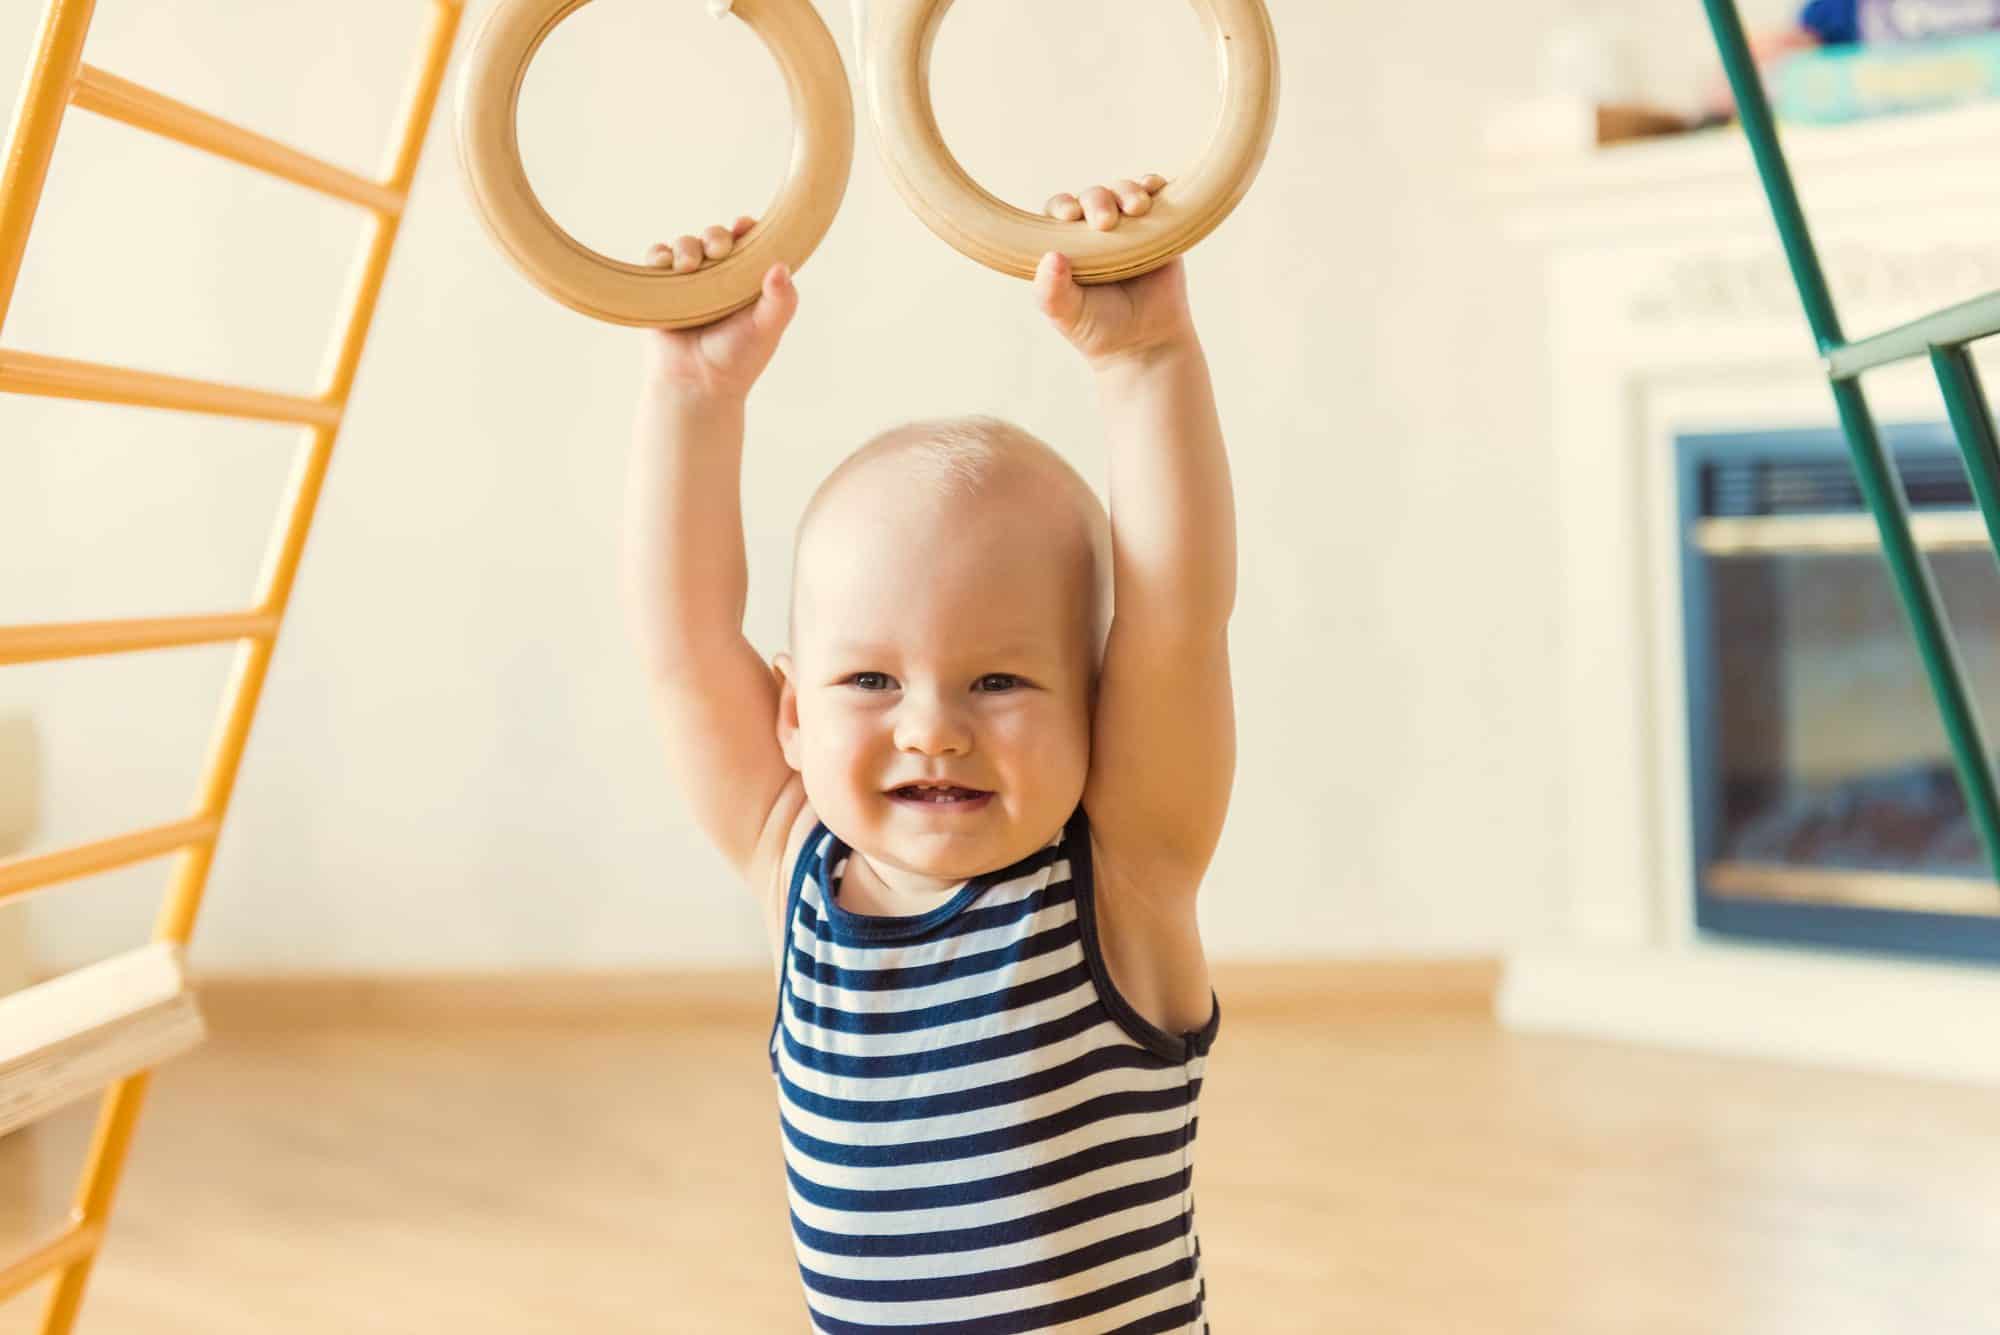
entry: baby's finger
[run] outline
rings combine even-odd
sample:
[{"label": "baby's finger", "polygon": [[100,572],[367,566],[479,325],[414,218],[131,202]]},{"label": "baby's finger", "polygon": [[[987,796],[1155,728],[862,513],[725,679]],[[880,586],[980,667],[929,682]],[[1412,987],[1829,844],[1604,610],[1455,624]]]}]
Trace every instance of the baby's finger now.
[{"label": "baby's finger", "polygon": [[1117,227],[1120,217],[1119,201],[1112,191],[1102,186],[1094,186],[1085,191],[1080,199],[1086,220],[1096,230],[1111,230]]},{"label": "baby's finger", "polygon": [[1154,174],[1148,174],[1140,179],[1139,183],[1151,194],[1157,194],[1167,183],[1164,177]]},{"label": "baby's finger", "polygon": [[702,236],[702,240],[705,256],[711,260],[720,260],[732,252],[735,241],[735,234],[731,229],[717,225],[706,228]]},{"label": "baby's finger", "polygon": [[738,217],[732,228],[733,236],[739,239],[753,227],[756,221],[754,217],[747,215]]},{"label": "baby's finger", "polygon": [[657,242],[651,245],[645,255],[644,263],[650,266],[658,266],[671,267],[674,260],[674,249],[671,243]]},{"label": "baby's finger", "polygon": [[1119,204],[1125,214],[1131,216],[1140,216],[1150,211],[1153,196],[1142,186],[1130,179],[1120,179],[1111,187],[1118,199]]},{"label": "baby's finger", "polygon": [[675,243],[674,272],[687,272],[698,268],[703,261],[704,253],[701,241],[692,235],[682,235]]},{"label": "baby's finger", "polygon": [[745,312],[751,324],[767,339],[774,340],[780,337],[797,311],[798,293],[788,266],[779,261],[768,268],[761,283],[759,299]]},{"label": "baby's finger", "polygon": [[1041,256],[1033,282],[1037,304],[1047,318],[1059,328],[1066,330],[1075,324],[1083,303],[1083,293],[1074,281],[1072,267],[1067,257],[1059,252],[1051,251]]},{"label": "baby's finger", "polygon": [[1072,222],[1083,218],[1083,208],[1075,195],[1068,193],[1060,193],[1050,198],[1045,207],[1045,213],[1059,220]]}]

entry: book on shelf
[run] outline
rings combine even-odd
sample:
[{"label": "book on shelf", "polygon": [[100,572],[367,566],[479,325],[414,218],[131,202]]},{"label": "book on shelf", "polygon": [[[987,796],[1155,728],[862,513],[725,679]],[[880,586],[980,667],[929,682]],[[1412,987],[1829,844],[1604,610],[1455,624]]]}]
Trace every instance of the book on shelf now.
[{"label": "book on shelf", "polygon": [[1768,83],[1773,111],[1780,121],[1804,124],[1830,124],[1888,114],[1941,107],[2000,96],[2000,32],[1984,32],[1965,36],[1876,44],[1830,46],[1791,55],[1774,69]]}]

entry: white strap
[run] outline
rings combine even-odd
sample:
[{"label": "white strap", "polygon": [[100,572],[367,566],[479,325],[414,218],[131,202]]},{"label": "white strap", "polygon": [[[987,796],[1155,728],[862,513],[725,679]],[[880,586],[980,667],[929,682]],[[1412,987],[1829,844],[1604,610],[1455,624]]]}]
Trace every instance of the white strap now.
[{"label": "white strap", "polygon": [[866,23],[866,0],[849,0],[852,24],[853,52],[853,67],[857,80],[862,76],[866,51],[865,45]]}]

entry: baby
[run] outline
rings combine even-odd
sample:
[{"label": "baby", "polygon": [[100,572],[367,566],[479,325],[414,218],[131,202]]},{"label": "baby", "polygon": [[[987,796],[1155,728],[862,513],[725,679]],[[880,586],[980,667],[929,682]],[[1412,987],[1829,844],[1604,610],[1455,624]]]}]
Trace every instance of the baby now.
[{"label": "baby", "polygon": [[[629,478],[625,542],[628,604],[679,782],[699,824],[747,886],[772,943],[777,1010],[769,1041],[796,1252],[814,1332],[986,1331],[1137,1335],[1209,1329],[1191,1183],[1198,1094],[1220,1017],[1196,923],[1196,893],[1219,839],[1234,778],[1234,730],[1227,637],[1236,584],[1234,501],[1216,406],[1179,259],[1131,281],[1083,288],[1054,251],[1034,276],[1035,301],[1093,374],[1109,437],[1111,512],[1059,453],[1021,429],[987,417],[905,423],[847,455],[809,500],[795,540],[788,648],[767,664],[742,633],[748,580],[739,502],[746,401],[799,304],[786,266],[772,265],[754,305],[699,330],[649,330]],[[1147,210],[1164,181],[1151,177],[1051,199],[1051,216],[1106,231]],[[728,254],[753,219],[653,248],[647,262],[687,272]]]}]

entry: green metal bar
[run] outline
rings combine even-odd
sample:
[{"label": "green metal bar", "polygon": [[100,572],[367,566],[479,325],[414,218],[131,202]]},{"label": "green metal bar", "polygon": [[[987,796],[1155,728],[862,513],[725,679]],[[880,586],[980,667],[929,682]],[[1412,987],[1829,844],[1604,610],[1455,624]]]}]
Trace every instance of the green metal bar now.
[{"label": "green metal bar", "polygon": [[1968,351],[1963,347],[1933,347],[1929,355],[1944,396],[1954,433],[1963,452],[1971,485],[1981,509],[1996,558],[2000,560],[2000,440],[1996,440],[1994,418]]},{"label": "green metal bar", "polygon": [[1827,374],[1837,379],[1848,379],[1877,367],[1926,355],[1933,347],[1953,347],[2000,333],[2000,290],[1936,312],[1862,340],[1826,351]]},{"label": "green metal bar", "polygon": [[1830,292],[1817,257],[1791,175],[1776,136],[1775,125],[1734,0],[1704,0],[1706,11],[1772,213],[1816,344],[1823,354],[1844,342]]},{"label": "green metal bar", "polygon": [[[1875,518],[1883,552],[1902,606],[1913,630],[1950,745],[1961,790],[1996,880],[2000,880],[2000,790],[1976,704],[1970,693],[1932,575],[1912,539],[1906,496],[1885,452],[1855,372],[1836,376],[1832,366],[1844,343],[1833,302],[1813,244],[1734,0],[1704,0],[1704,6],[1810,328],[1828,369],[1829,382],[1859,485]],[[1978,441],[1960,432],[1969,463]],[[1885,335],[1873,341],[1877,350],[1902,346]],[[1970,405],[1961,393],[1954,420]],[[1982,302],[1967,305],[1984,315]],[[1962,316],[1965,307],[1942,315]]]},{"label": "green metal bar", "polygon": [[1832,381],[1833,394],[1861,489],[1875,515],[1883,549],[1899,596],[1914,629],[1930,684],[1952,749],[1959,783],[1989,864],[2000,881],[2000,793],[1976,700],[1971,695],[1930,569],[1922,558],[1910,531],[1906,495],[1884,452],[1874,421],[1857,382]]}]

